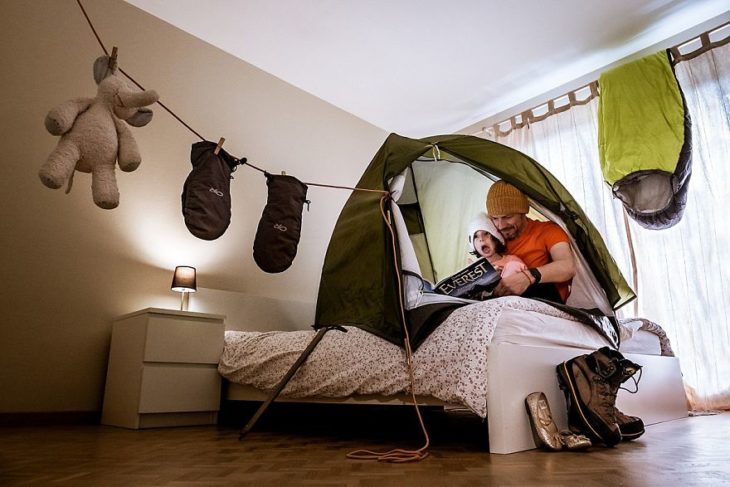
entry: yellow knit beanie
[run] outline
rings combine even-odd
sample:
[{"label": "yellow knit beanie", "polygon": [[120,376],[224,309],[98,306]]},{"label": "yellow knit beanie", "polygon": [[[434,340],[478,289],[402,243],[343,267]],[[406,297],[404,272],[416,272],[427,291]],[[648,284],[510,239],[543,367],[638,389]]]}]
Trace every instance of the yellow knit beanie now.
[{"label": "yellow knit beanie", "polygon": [[491,185],[488,191],[486,202],[487,214],[490,216],[497,216],[515,214],[527,214],[529,210],[529,203],[526,196],[518,189],[505,181],[501,180]]}]

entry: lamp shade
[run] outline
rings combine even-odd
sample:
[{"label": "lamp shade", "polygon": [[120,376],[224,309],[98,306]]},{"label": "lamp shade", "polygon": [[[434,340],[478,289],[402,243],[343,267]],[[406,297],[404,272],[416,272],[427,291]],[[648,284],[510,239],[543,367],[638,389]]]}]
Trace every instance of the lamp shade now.
[{"label": "lamp shade", "polygon": [[194,267],[186,266],[177,266],[175,270],[172,282],[171,290],[179,292],[194,292],[197,290],[196,281],[196,270]]}]

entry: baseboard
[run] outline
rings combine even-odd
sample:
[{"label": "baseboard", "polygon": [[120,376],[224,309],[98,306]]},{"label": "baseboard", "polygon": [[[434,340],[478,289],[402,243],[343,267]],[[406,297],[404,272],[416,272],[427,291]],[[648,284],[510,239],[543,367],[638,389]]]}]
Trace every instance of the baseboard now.
[{"label": "baseboard", "polygon": [[100,424],[101,411],[64,411],[62,412],[38,412],[16,413],[0,413],[0,427],[16,426],[20,427],[27,426],[44,426],[67,425],[81,425]]}]

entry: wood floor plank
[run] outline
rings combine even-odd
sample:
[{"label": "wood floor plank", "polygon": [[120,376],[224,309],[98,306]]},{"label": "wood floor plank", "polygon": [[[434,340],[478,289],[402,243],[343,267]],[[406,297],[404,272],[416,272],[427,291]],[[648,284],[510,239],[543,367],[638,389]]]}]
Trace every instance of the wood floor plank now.
[{"label": "wood floor plank", "polygon": [[239,443],[237,425],[175,428],[134,431],[104,426],[9,427],[0,429],[0,486],[32,485],[107,486],[162,486],[301,485],[364,487],[385,485],[448,486],[496,485],[507,486],[600,486],[611,485],[644,486],[677,485],[687,486],[730,485],[730,417],[729,413],[689,418],[649,426],[643,438],[611,448],[594,447],[585,452],[555,452],[534,451],[505,455],[489,455],[475,431],[482,432],[484,425],[477,419],[430,418],[429,424],[433,437],[429,457],[422,462],[411,464],[394,464],[348,460],[345,455],[354,449],[369,448],[382,450],[397,447],[419,447],[422,440],[417,428],[404,427],[399,415],[392,424],[378,417],[365,426],[321,419],[307,427],[287,425],[257,429]]}]

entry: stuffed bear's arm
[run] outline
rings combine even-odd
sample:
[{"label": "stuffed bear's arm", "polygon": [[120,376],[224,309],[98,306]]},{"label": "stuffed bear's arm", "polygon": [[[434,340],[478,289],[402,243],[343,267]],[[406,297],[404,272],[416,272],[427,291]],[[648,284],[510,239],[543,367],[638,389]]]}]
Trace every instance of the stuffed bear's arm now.
[{"label": "stuffed bear's arm", "polygon": [[45,119],[45,126],[49,133],[53,135],[62,135],[70,130],[78,115],[88,109],[94,99],[92,98],[77,98],[65,102],[50,110]]},{"label": "stuffed bear's arm", "polygon": [[141,158],[137,144],[125,122],[114,117],[114,121],[118,138],[118,151],[117,158],[120,169],[126,172],[134,171],[141,164]]}]

